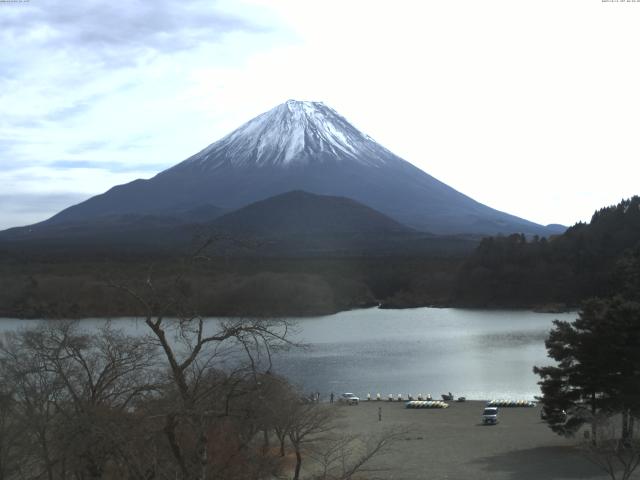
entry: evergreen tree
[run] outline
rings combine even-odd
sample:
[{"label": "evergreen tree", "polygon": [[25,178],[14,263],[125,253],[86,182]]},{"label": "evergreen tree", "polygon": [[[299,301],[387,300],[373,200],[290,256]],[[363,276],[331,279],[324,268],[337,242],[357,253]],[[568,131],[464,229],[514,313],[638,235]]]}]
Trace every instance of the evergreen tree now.
[{"label": "evergreen tree", "polygon": [[552,430],[562,435],[572,435],[587,422],[591,423],[593,436],[595,432],[594,421],[599,414],[612,415],[620,412],[622,420],[622,440],[627,439],[633,430],[633,419],[640,414],[640,303],[616,297],[608,300],[593,299],[586,302],[575,322],[554,321],[555,326],[545,343],[550,357],[557,361],[557,366],[534,367],[534,372],[541,376],[542,405],[547,412],[566,411],[568,415],[566,421],[562,416],[552,415],[547,419]]},{"label": "evergreen tree", "polygon": [[[589,224],[579,223],[567,229],[565,233],[545,240],[532,237],[529,242],[523,235],[499,236],[482,240],[475,252],[464,262],[457,280],[456,297],[467,305],[479,305],[537,307],[547,304],[579,305],[581,301],[593,297],[609,297],[622,292],[627,298],[638,298],[640,291],[640,197],[636,196],[613,206],[601,209],[594,214]],[[621,274],[626,283],[635,273],[635,281],[631,285],[619,283]]]}]

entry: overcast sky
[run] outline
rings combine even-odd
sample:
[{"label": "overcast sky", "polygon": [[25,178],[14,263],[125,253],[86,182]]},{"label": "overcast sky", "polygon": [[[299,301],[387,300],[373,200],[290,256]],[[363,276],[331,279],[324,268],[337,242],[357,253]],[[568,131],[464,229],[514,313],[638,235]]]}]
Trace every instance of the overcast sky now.
[{"label": "overcast sky", "polygon": [[387,148],[447,184],[489,206],[544,224],[587,221],[594,210],[640,192],[640,2],[590,0],[320,1],[289,0],[213,1],[24,1],[0,0],[0,228],[33,223],[117,184],[151,176],[198,151],[256,115],[290,98],[325,102]]}]

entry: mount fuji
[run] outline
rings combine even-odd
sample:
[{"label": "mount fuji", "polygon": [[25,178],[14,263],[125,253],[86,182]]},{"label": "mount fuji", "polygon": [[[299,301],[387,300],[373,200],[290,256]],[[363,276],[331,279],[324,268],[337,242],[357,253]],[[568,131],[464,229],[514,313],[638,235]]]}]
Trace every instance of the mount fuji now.
[{"label": "mount fuji", "polygon": [[455,190],[394,154],[357,129],[335,111],[322,103],[290,100],[258,116],[193,156],[147,180],[140,179],[114,187],[107,192],[64,210],[37,226],[50,226],[91,222],[97,219],[131,215],[180,217],[184,212],[237,210],[252,203],[291,191],[304,191],[319,195],[346,197],[378,211],[397,222],[412,229],[435,234],[490,234],[519,232],[527,234],[549,235],[558,231],[488,207]]}]

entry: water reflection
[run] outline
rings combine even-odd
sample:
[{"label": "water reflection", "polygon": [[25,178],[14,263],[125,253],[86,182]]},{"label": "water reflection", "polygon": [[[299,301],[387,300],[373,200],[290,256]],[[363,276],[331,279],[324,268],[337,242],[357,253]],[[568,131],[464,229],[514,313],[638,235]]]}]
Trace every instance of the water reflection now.
[{"label": "water reflection", "polygon": [[[274,360],[276,370],[291,379],[307,392],[320,391],[325,399],[332,392],[352,391],[365,398],[367,393],[387,395],[429,393],[435,397],[450,390],[455,395],[475,399],[506,398],[529,399],[538,394],[537,377],[532,374],[532,366],[550,364],[543,344],[554,319],[573,320],[577,314],[545,314],[522,311],[499,311],[421,308],[404,310],[363,309],[321,317],[299,319],[294,339],[307,344],[308,348],[276,353]],[[115,319],[112,325],[136,336],[149,333],[143,322],[133,319]],[[0,331],[6,331],[41,322],[1,319]],[[85,328],[97,328],[105,323],[106,319],[87,319],[82,321]]]},{"label": "water reflection", "polygon": [[537,378],[532,372],[533,365],[550,364],[543,344],[555,318],[571,320],[576,314],[543,314],[521,311],[484,311],[457,309],[423,309],[408,310],[362,310],[300,321],[300,339],[309,343],[312,348],[303,353],[292,351],[277,358],[277,368],[306,390],[326,392],[353,391],[365,397],[367,393],[387,395],[429,393],[434,396],[451,391],[457,396],[480,399],[499,398],[516,398],[529,399],[538,394]]}]

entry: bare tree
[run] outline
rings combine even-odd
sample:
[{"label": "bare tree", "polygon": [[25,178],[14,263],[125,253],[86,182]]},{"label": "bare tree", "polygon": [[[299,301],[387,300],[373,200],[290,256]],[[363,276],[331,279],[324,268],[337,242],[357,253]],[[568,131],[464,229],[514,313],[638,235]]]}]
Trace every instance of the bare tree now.
[{"label": "bare tree", "polygon": [[54,480],[54,467],[57,461],[53,452],[55,443],[54,434],[57,412],[54,404],[63,397],[63,386],[57,377],[29,347],[26,331],[18,334],[7,334],[0,345],[0,376],[12,403],[12,417],[24,434],[26,447],[21,453],[21,464],[20,469],[26,478],[31,478],[35,473],[50,480]]},{"label": "bare tree", "polygon": [[622,438],[616,430],[612,416],[599,415],[593,423],[596,433],[595,438],[585,440],[582,446],[582,451],[589,460],[607,473],[612,480],[628,480],[640,464],[640,440],[637,435],[637,427],[633,427],[633,421],[631,425],[636,431],[626,431],[626,438]]},{"label": "bare tree", "polygon": [[262,416],[261,423],[262,427],[267,433],[272,431],[275,435],[278,441],[278,452],[280,457],[285,457],[285,447],[294,418],[290,413],[299,408],[301,400],[301,395],[287,380],[277,375],[269,373],[260,377],[260,387],[258,396],[260,403],[260,412]]},{"label": "bare tree", "polygon": [[[231,399],[256,391],[258,371],[271,371],[271,355],[273,350],[289,343],[288,332],[290,327],[289,322],[257,319],[232,319],[207,321],[197,313],[198,309],[190,297],[190,290],[184,279],[184,273],[177,276],[172,287],[168,289],[157,289],[150,273],[142,289],[112,282],[112,286],[121,290],[135,300],[144,313],[143,318],[152,335],[154,342],[162,351],[169,370],[169,376],[178,399],[174,407],[165,412],[164,433],[183,479],[188,480],[204,479],[215,473],[209,466],[212,462],[208,436],[215,420],[232,415],[229,407]],[[234,371],[234,375],[225,375],[224,385],[219,382],[212,382],[208,372],[230,370]],[[191,257],[190,262],[203,259],[206,244]],[[257,431],[248,431],[248,436],[241,445],[246,444]],[[222,396],[226,397],[226,407],[218,403]]]},{"label": "bare tree", "polygon": [[138,429],[132,413],[134,403],[155,392],[158,386],[154,382],[154,348],[139,338],[128,337],[107,325],[98,332],[90,334],[80,331],[76,322],[58,322],[8,335],[0,349],[0,371],[5,385],[10,385],[16,420],[29,440],[25,444],[22,476],[28,478],[63,478],[72,473],[90,478],[101,478],[114,466],[127,470],[127,476],[134,478],[149,478],[148,474],[136,470],[138,463],[133,462],[128,448]]},{"label": "bare tree", "polygon": [[319,466],[319,473],[313,475],[312,480],[351,480],[356,474],[380,472],[386,469],[382,467],[372,466],[371,462],[374,458],[391,452],[398,439],[407,434],[407,429],[391,429],[383,432],[379,435],[372,437],[365,441],[358,435],[341,435],[323,442],[312,450],[312,457]]},{"label": "bare tree", "polygon": [[[12,392],[8,390],[0,391],[0,480],[4,480],[12,478],[19,471],[21,462],[20,453],[22,449],[25,438],[24,433],[19,423],[16,418],[17,414],[17,406]],[[3,382],[2,385],[6,389],[8,385]]]},{"label": "bare tree", "polygon": [[302,463],[302,453],[305,445],[324,440],[324,436],[332,431],[335,426],[334,421],[336,418],[336,409],[331,407],[314,403],[306,403],[298,402],[292,411],[289,412],[289,424],[286,428],[288,436],[295,453],[296,458],[296,462],[293,480],[299,480]]}]

